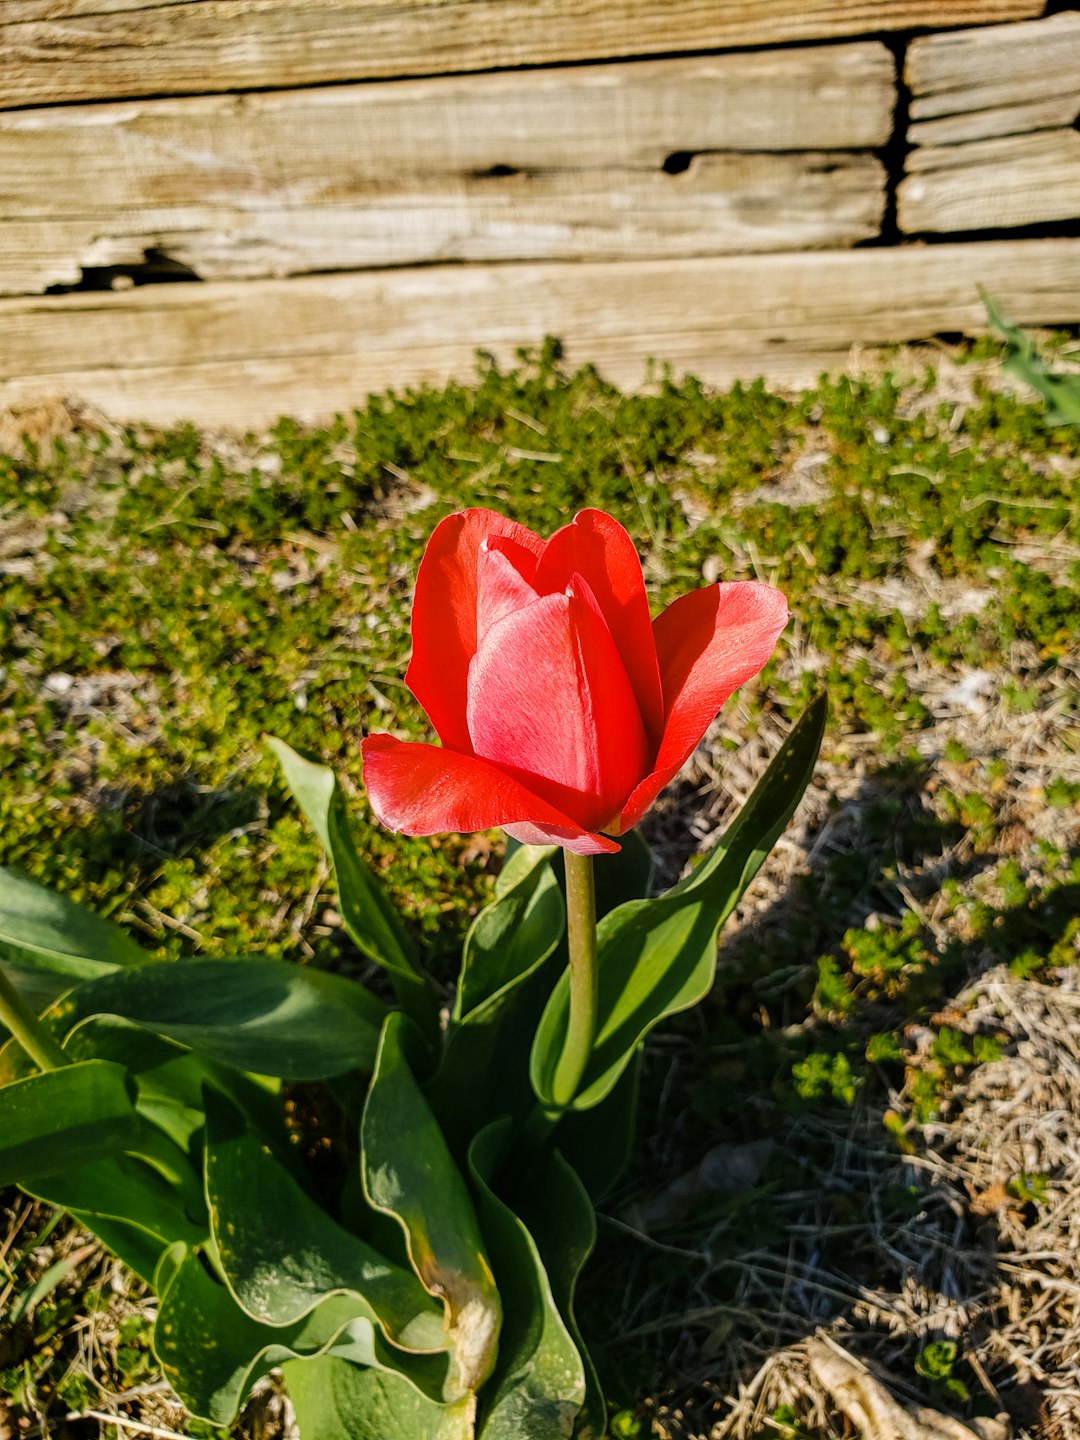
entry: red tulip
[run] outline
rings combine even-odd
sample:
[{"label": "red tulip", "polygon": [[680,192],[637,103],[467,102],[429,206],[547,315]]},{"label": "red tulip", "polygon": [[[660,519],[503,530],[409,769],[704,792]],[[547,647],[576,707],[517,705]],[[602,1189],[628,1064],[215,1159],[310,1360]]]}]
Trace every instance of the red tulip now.
[{"label": "red tulip", "polygon": [[476,508],[450,515],[436,528],[420,565],[412,619],[413,655],[405,679],[441,738],[443,747],[372,734],[363,743],[365,784],[375,813],[387,827],[412,835],[502,827],[525,844],[558,844],[579,854],[611,853],[621,848],[603,832],[618,835],[637,823],[665,784],[679,771],[730,694],[765,665],[788,618],[785,597],[770,586],[749,582],[719,583],[679,597],[651,624],[640,560],[626,530],[603,511],[585,510],[547,541],[492,511]]}]

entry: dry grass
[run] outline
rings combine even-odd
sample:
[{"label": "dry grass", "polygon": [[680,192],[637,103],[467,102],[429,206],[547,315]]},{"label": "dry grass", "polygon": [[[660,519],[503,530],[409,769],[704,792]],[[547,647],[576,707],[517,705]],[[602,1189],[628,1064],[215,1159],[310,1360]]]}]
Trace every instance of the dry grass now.
[{"label": "dry grass", "polygon": [[[1068,854],[1080,850],[1078,807],[1049,809],[1042,796],[1053,776],[1080,780],[1080,759],[1071,749],[1071,710],[1080,686],[1079,662],[1069,659],[1046,684],[1035,711],[1021,715],[999,701],[1005,673],[962,688],[912,654],[909,679],[932,711],[934,724],[913,738],[926,767],[906,803],[932,814],[943,786],[993,789],[997,831],[992,846],[976,846],[969,831],[926,863],[898,864],[895,891],[942,946],[954,939],[975,949],[972,980],[942,1004],[943,1019],[964,1034],[996,1037],[1002,1057],[974,1068],[949,1091],[939,1118],[916,1127],[906,1089],[792,1120],[774,1141],[717,1144],[703,1156],[686,1152],[671,1135],[650,1146],[648,1163],[665,1179],[620,1216],[643,1250],[669,1248],[673,1264],[694,1273],[682,1315],[670,1314],[659,1289],[639,1294],[620,1341],[670,1334],[669,1359],[677,1381],[651,1406],[652,1434],[674,1440],[742,1440],[774,1434],[848,1440],[857,1417],[824,1382],[820,1359],[823,1338],[863,1364],[902,1402],[915,1407],[926,1391],[911,1368],[913,1357],[935,1341],[955,1341],[976,1406],[1004,1428],[965,1432],[1033,1440],[1076,1440],[1080,1427],[1080,970],[1069,965],[1037,981],[1019,978],[972,945],[966,905],[946,902],[941,881],[956,877],[961,897],[994,903],[1001,862],[1017,861],[1032,889],[1051,878],[1037,841],[1050,840]],[[798,875],[821,875],[829,857],[861,847],[864,809],[896,790],[873,766],[873,736],[845,738],[845,756],[823,758],[795,825],[776,848],[731,924],[726,941],[753,944],[771,932],[798,932],[802,902],[792,897]],[[664,881],[676,874],[690,849],[713,843],[779,741],[778,723],[745,740],[746,716],[732,710],[651,823]],[[753,1186],[774,1143],[794,1155],[828,1153],[806,1186],[779,1199],[786,1243],[716,1262],[713,1254],[723,1235],[681,1223],[694,1200]],[[884,1104],[908,1120],[909,1155],[900,1154],[882,1127]],[[755,992],[781,1010],[783,993],[806,972],[774,973]],[[935,1031],[914,1023],[906,1031],[912,1065],[928,1058]],[[893,924],[896,916],[862,901],[846,917],[850,925]],[[898,1216],[893,1197],[906,1190],[917,1197],[910,1213]],[[1018,1178],[1036,1176],[1037,1202],[1018,1194]],[[672,1064],[688,1057],[679,1042],[659,1041]],[[986,781],[988,761],[1005,761],[1007,774]],[[968,760],[945,759],[950,740],[964,746]],[[786,1429],[776,1414],[796,1416],[803,1430]],[[912,1434],[931,1437],[926,1414]],[[864,1440],[887,1440],[864,1426]]]}]

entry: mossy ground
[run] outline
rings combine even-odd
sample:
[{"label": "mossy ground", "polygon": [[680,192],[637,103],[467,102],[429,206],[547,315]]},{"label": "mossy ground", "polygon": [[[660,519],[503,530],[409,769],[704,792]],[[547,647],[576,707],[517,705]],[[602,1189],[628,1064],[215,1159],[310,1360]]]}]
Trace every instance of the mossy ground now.
[{"label": "mossy ground", "polygon": [[[796,833],[737,918],[714,999],[667,1029],[646,1066],[642,1141],[632,1176],[616,1201],[584,1299],[614,1396],[626,1408],[621,1433],[648,1433],[636,1402],[665,1395],[668,1433],[691,1435],[712,1422],[708,1356],[746,1351],[721,1373],[739,1373],[763,1342],[723,1311],[739,1281],[723,1264],[748,1251],[783,1258],[809,1169],[833,1163],[839,1115],[871,1115],[882,1150],[901,1162],[958,1078],[1001,1050],[994,1033],[969,1034],[948,1001],[993,958],[1039,983],[1074,961],[1080,921],[1080,429],[1048,428],[1040,405],[1003,388],[989,346],[906,379],[829,379],[793,398],[750,384],[718,395],[692,379],[625,396],[588,370],[564,375],[553,345],[507,374],[485,369],[474,384],[380,396],[325,429],[283,420],[268,435],[243,439],[50,421],[0,459],[0,860],[115,917],[164,954],[265,953],[355,970],[315,840],[285,796],[260,738],[269,731],[334,763],[350,791],[356,836],[445,977],[499,863],[497,837],[394,838],[374,824],[360,788],[359,739],[370,728],[422,738],[426,721],[403,685],[411,587],[426,539],[443,515],[466,504],[487,504],[547,534],[586,504],[611,511],[639,541],[654,609],[706,580],[761,578],[786,590],[795,621],[763,675],[741,695],[648,830],[667,878],[711,838],[807,696],[824,685],[832,707],[821,775]],[[19,1395],[13,1418],[99,1409],[118,1387],[157,1396],[143,1328],[121,1316],[92,1360],[72,1340],[88,1313],[108,1313],[117,1296],[91,1275],[82,1294],[61,1282],[34,1311],[37,1343],[0,1336],[0,1386]],[[13,1297],[78,1240],[36,1234],[46,1217],[12,1202]],[[669,1185],[722,1139],[737,1157],[768,1141],[742,1188],[699,1186],[675,1205]],[[940,1399],[963,1368],[913,1338],[905,1361],[911,1386]],[[710,1319],[695,1324],[703,1236],[711,1258]],[[71,1436],[96,1435],[101,1421],[67,1421]],[[123,1414],[158,1415],[138,1394]]]}]

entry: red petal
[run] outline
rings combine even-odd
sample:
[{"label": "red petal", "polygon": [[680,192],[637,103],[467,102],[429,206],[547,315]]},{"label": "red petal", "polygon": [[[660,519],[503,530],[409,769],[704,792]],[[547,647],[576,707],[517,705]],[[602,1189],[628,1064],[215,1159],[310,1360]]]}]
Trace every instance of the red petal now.
[{"label": "red petal", "polygon": [[485,634],[471,666],[468,690],[468,723],[475,753],[497,763],[587,830],[599,830],[614,818],[648,765],[650,751],[627,674],[605,622],[585,582],[578,577],[564,593],[548,595],[502,619]]},{"label": "red petal", "polygon": [[[514,558],[504,548],[508,542],[495,539],[481,543],[477,569],[477,595],[476,618],[477,648],[491,627],[509,614],[539,599],[537,592],[517,567]],[[527,552],[523,552],[525,558],[531,561],[530,571],[535,572],[535,559]],[[521,546],[513,546],[514,550],[521,551]]]},{"label": "red petal", "polygon": [[549,540],[536,572],[535,585],[540,594],[564,590],[576,573],[586,580],[604,617],[627,672],[651,743],[656,747],[662,735],[664,713],[659,670],[641,564],[635,547],[626,530],[606,512],[585,509]]},{"label": "red petal", "polygon": [[364,779],[371,805],[379,821],[391,829],[413,836],[456,831],[464,834],[504,825],[526,843],[561,845],[580,854],[613,853],[621,847],[604,836],[589,833],[520,783],[484,760],[431,745],[400,741],[388,735],[372,735],[363,740]]},{"label": "red petal", "polygon": [[666,719],[665,728],[653,773],[639,785],[623,810],[619,829],[626,829],[637,823],[664,785],[679,771],[730,694],[765,666],[788,619],[786,598],[774,588],[754,582],[729,582],[694,591],[674,601],[655,621],[653,627],[660,664]]},{"label": "red petal", "polygon": [[539,557],[544,544],[534,533],[490,510],[475,507],[446,517],[436,528],[426,548],[418,573],[412,617],[413,654],[405,680],[445,744],[471,752],[466,716],[468,664],[476,650],[477,569],[480,546],[487,537],[506,537]]}]

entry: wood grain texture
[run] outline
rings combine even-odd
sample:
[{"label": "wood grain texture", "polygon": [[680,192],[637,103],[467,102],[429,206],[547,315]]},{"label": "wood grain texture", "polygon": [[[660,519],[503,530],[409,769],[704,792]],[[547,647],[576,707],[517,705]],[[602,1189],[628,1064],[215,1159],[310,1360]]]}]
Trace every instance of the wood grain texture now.
[{"label": "wood grain texture", "polygon": [[912,91],[909,139],[913,146],[905,161],[907,176],[897,189],[899,227],[907,233],[972,231],[1071,221],[1080,218],[1080,134],[1072,127],[1080,108],[1080,12],[1063,12],[1035,22],[918,38],[909,47],[904,76]]},{"label": "wood grain texture", "polygon": [[904,70],[905,82],[911,91],[909,141],[914,145],[960,143],[1072,123],[1080,110],[1080,13],[1067,11],[1038,21],[919,37],[908,46]]},{"label": "wood grain texture", "polygon": [[897,202],[899,227],[907,233],[948,232],[1021,227],[1038,223],[1067,222],[1080,218],[1080,133],[1069,127],[975,142],[955,147],[923,147],[908,156],[908,174],[898,187]]},{"label": "wood grain texture", "polygon": [[727,3],[683,0],[353,0],[15,0],[4,0],[0,25],[0,107],[15,107],[94,99],[292,87],[337,81],[451,72],[835,38],[916,27],[956,27],[1020,19],[1041,13],[1043,0],[731,0]]},{"label": "wood grain texture", "polygon": [[253,95],[137,101],[0,113],[0,293],[24,293],[76,282],[83,266],[141,266],[145,251],[161,253],[206,279],[275,276],[314,271],[457,260],[635,257],[843,246],[878,233],[886,180],[880,162],[864,152],[888,139],[895,96],[894,59],[879,42],[789,51],[367,84]]},{"label": "wood grain texture", "polygon": [[1080,240],[1064,239],[671,261],[442,267],[272,281],[142,287],[119,294],[76,294],[0,301],[0,405],[56,393],[79,396],[119,418],[171,422],[181,418],[240,427],[263,423],[284,412],[317,419],[361,402],[370,390],[472,375],[477,348],[510,362],[517,346],[536,344],[547,334],[564,337],[569,363],[591,361],[622,385],[641,385],[649,356],[717,383],[760,375],[791,384],[810,383],[823,368],[844,366],[852,345],[878,345],[930,337],[939,331],[981,332],[987,323],[977,287],[986,286],[1016,322],[1031,325],[1080,322]]}]

